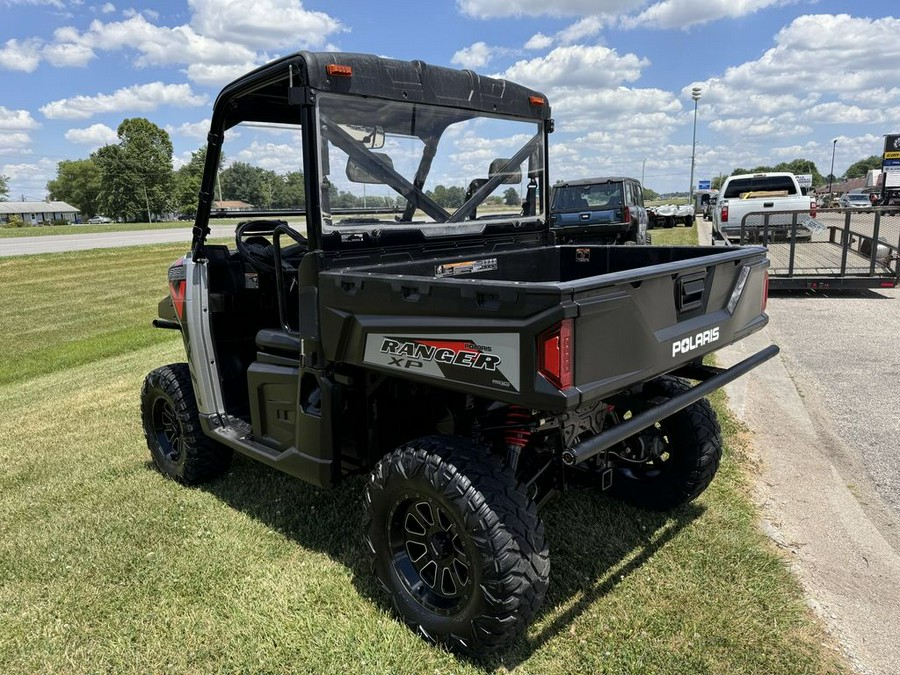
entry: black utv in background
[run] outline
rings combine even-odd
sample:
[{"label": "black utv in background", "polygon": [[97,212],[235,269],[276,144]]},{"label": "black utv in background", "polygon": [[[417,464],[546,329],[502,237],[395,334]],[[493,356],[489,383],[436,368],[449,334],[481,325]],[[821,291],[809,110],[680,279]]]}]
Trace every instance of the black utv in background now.
[{"label": "black utv in background", "polygon": [[[714,478],[721,456],[720,427],[704,396],[777,353],[773,345],[728,370],[703,366],[703,356],[765,326],[767,258],[763,248],[664,247],[557,245],[549,220],[547,157],[550,109],[544,95],[513,83],[425,64],[357,54],[300,52],[264,66],[226,86],[215,101],[191,250],[169,268],[156,326],[181,331],[188,361],[163,366],[148,374],[141,393],[143,427],[152,459],[163,474],[189,485],[223,474],[234,450],[322,488],[364,473],[368,551],[400,617],[425,638],[471,654],[505,647],[522,633],[540,606],[549,582],[549,552],[538,508],[558,491],[589,485],[643,508],[671,509],[697,497]],[[231,247],[206,242],[216,177],[223,151],[228,158],[262,154],[269,166],[277,160],[295,181],[294,208],[243,215]]]}]

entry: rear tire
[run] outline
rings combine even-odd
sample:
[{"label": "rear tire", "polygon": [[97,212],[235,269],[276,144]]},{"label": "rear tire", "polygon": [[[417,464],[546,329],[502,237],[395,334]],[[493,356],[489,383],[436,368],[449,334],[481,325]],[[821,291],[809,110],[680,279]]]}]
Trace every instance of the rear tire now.
[{"label": "rear tire", "polygon": [[505,647],[523,632],[542,602],[549,581],[549,553],[537,509],[509,468],[471,443],[453,436],[430,436],[410,442],[383,458],[373,470],[367,487],[368,539],[377,578],[391,595],[395,611],[419,636],[473,656]]},{"label": "rear tire", "polygon": [[[657,459],[641,464],[620,466],[615,470],[609,493],[616,498],[639,507],[659,511],[670,510],[695,499],[708,487],[717,471],[722,454],[721,431],[714,411],[706,399],[701,399],[630,439],[624,443],[662,443]],[[672,397],[690,388],[684,381],[673,377],[662,377],[644,385],[644,396],[648,399]],[[635,406],[631,411],[633,416],[645,409],[649,406]],[[617,413],[624,415],[626,410],[617,409]]]},{"label": "rear tire", "polygon": [[146,376],[141,393],[141,408],[144,433],[153,462],[164,475],[179,482],[190,485],[203,482],[225,472],[230,465],[233,450],[206,437],[202,430],[188,365],[183,362],[158,368]]}]

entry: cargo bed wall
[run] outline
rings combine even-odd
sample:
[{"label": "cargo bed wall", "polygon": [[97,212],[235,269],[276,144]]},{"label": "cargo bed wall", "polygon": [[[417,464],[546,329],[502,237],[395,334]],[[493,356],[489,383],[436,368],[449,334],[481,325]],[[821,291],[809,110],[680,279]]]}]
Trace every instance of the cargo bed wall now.
[{"label": "cargo bed wall", "polygon": [[[767,320],[761,310],[766,258],[762,248],[562,247],[508,252],[491,258],[457,259],[323,271],[319,278],[320,321],[325,355],[330,362],[361,367],[479,395],[553,411],[567,410],[681,366],[762,327]],[[574,319],[575,353],[575,387],[561,392],[538,372],[538,337],[565,318]],[[492,269],[472,267],[479,259]],[[468,272],[459,272],[460,263],[467,265]]]},{"label": "cargo bed wall", "polygon": [[714,256],[722,253],[722,249],[714,247],[635,247],[587,245],[573,246],[539,247],[484,255],[462,256],[355,267],[344,271],[348,273],[382,274],[409,277],[453,278],[539,283],[567,282],[620,272],[634,271],[666,264],[694,261]]}]

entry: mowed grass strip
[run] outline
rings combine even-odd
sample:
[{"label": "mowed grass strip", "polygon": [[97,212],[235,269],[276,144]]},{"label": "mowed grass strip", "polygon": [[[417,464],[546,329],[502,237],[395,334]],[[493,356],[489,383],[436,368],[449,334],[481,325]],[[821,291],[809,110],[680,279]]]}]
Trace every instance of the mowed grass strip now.
[{"label": "mowed grass strip", "polygon": [[150,322],[157,317],[158,302],[168,293],[166,272],[169,265],[189,249],[189,244],[181,243],[0,258],[0,326],[0,352],[5,356],[0,362],[0,384],[14,382],[155,344],[179,339],[177,332],[153,329]]},{"label": "mowed grass strip", "polygon": [[[0,672],[220,672],[409,673],[510,671],[534,673],[842,673],[842,665],[806,608],[797,583],[757,527],[757,515],[749,499],[746,436],[724,411],[722,396],[715,397],[728,441],[722,471],[698,502],[669,514],[646,513],[619,505],[597,492],[567,493],[543,510],[552,557],[551,585],[542,611],[526,636],[509,651],[483,662],[470,662],[425,644],[390,615],[388,603],[371,576],[363,538],[362,479],[352,479],[333,491],[320,491],[239,456],[227,476],[200,488],[186,488],[163,478],[151,465],[140,426],[138,397],[143,376],[152,368],[185,358],[179,340],[169,340],[33,375],[0,388]],[[123,275],[141,268],[140,256],[120,257]],[[144,284],[155,287],[161,269],[146,269]],[[101,304],[94,317],[103,323],[111,309]],[[168,253],[147,249],[148,258]]]}]

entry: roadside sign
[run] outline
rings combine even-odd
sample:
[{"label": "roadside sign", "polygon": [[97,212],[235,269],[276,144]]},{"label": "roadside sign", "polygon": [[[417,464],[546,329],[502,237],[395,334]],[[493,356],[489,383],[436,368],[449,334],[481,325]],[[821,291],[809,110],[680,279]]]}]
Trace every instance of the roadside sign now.
[{"label": "roadside sign", "polygon": [[711,189],[711,180],[699,180],[698,183],[698,189],[701,190],[706,190]]},{"label": "roadside sign", "polygon": [[812,174],[796,174],[796,176],[798,183],[801,188],[808,188],[812,187]]},{"label": "roadside sign", "polygon": [[886,160],[900,159],[900,134],[885,135],[884,152],[883,159]]}]

